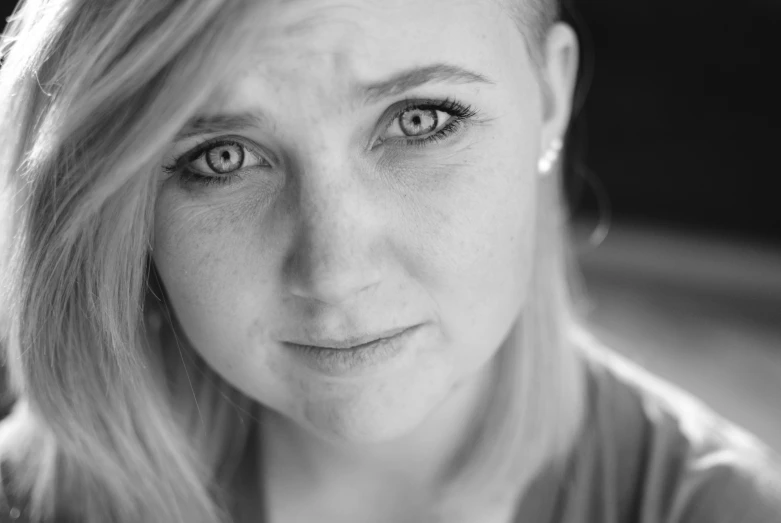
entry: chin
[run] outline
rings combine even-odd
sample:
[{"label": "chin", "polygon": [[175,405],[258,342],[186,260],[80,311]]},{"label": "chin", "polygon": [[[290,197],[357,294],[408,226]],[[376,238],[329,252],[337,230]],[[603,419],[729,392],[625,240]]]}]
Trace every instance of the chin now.
[{"label": "chin", "polygon": [[337,443],[369,444],[387,442],[401,438],[413,432],[430,417],[446,394],[447,386],[435,387],[433,379],[423,387],[393,387],[395,392],[383,387],[347,398],[336,398],[322,399],[307,405],[304,411],[305,423],[309,429],[321,438]]}]

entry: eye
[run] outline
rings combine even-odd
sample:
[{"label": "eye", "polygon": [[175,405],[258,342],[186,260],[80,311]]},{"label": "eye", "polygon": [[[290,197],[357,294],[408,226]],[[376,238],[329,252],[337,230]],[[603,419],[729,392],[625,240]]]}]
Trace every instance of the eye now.
[{"label": "eye", "polygon": [[268,162],[241,143],[234,140],[224,140],[214,143],[206,144],[195,151],[188,159],[184,167],[192,174],[208,176],[222,176],[229,175],[239,170],[251,167],[270,166]]},{"label": "eye", "polygon": [[421,105],[404,109],[391,121],[386,138],[419,138],[436,132],[442,128],[446,127],[450,120],[456,117],[456,116],[443,110],[430,106]]},{"label": "eye", "polygon": [[228,143],[220,144],[206,150],[194,163],[202,162],[205,163],[206,167],[220,174],[225,174],[237,169],[240,169],[243,165],[245,156],[243,147],[235,143]]},{"label": "eye", "polygon": [[374,147],[384,144],[423,147],[447,140],[462,132],[467,126],[479,114],[472,107],[450,99],[442,100],[406,100],[401,108],[395,110],[385,127],[384,132],[375,142]]},{"label": "eye", "polygon": [[162,167],[165,172],[177,174],[180,181],[185,185],[193,184],[208,185],[224,185],[243,177],[242,171],[252,168],[268,168],[272,167],[271,163],[242,142],[236,139],[216,139],[202,144],[191,151],[177,158],[172,165]]}]

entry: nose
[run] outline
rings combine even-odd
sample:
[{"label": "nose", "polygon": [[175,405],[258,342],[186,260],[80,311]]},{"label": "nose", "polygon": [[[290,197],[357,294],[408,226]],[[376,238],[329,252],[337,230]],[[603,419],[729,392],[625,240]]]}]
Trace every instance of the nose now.
[{"label": "nose", "polygon": [[297,234],[286,263],[290,292],[295,296],[331,305],[338,305],[349,301],[378,284],[382,277],[382,269],[379,258],[379,250],[384,237],[376,207],[360,184],[347,179],[326,181],[300,181],[297,209]]}]

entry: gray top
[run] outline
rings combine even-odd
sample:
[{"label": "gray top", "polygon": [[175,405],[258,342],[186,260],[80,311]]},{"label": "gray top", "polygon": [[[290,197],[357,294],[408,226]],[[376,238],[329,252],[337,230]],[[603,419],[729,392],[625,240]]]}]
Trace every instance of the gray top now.
[{"label": "gray top", "polygon": [[548,472],[536,482],[520,504],[517,523],[781,523],[781,458],[749,434],[722,419],[697,400],[632,363],[608,351],[595,351],[588,360],[589,416],[583,433],[566,466]]}]

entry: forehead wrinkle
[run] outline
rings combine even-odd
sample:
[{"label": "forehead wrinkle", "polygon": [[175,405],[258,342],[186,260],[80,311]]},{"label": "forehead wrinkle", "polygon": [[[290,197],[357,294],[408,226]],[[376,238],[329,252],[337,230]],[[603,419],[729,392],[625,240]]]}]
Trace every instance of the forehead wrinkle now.
[{"label": "forehead wrinkle", "polygon": [[264,18],[268,22],[256,32],[256,41],[250,51],[246,64],[236,80],[242,80],[248,77],[262,82],[274,92],[285,93],[301,88],[310,93],[316,92],[320,98],[335,87],[339,92],[346,91],[353,76],[355,59],[352,55],[364,49],[366,45],[355,45],[367,36],[365,26],[365,6],[351,5],[347,2],[310,6],[311,0],[282,0],[283,7],[288,5],[307,4],[306,11],[302,16],[301,8],[294,10],[279,9],[266,11],[275,16]]},{"label": "forehead wrinkle", "polygon": [[[304,59],[293,67],[290,67],[290,59],[286,59],[277,64],[275,55],[261,51],[256,52],[251,60],[252,64],[237,76],[222,83],[214,92],[207,107],[213,108],[208,113],[223,111],[232,113],[241,112],[231,106],[237,103],[239,108],[246,107],[241,102],[247,93],[252,93],[254,99],[244,111],[269,116],[261,107],[267,105],[268,100],[260,93],[269,93],[277,101],[279,94],[289,101],[292,97],[299,103],[307,103],[314,102],[319,108],[325,102],[334,109],[341,109],[333,104],[340,105],[351,104],[350,90],[354,77],[352,65],[353,61],[346,50],[319,50],[302,50],[297,52],[297,57]],[[272,118],[263,118],[264,123],[273,124],[277,121]]]},{"label": "forehead wrinkle", "polygon": [[[360,16],[360,9],[354,5],[343,5],[312,7],[305,17],[295,22],[284,25],[282,35],[289,37],[297,37],[306,36],[307,33],[320,28],[329,23],[339,23],[348,25],[344,34],[349,34],[350,29],[357,29],[359,24],[349,18],[354,18],[356,11]],[[307,0],[290,0],[294,2],[301,2]],[[352,13],[353,17],[348,16]]]},{"label": "forehead wrinkle", "polygon": [[[240,82],[250,82],[241,91],[274,93],[274,100],[291,100],[302,108],[307,107],[306,113],[314,116],[322,111],[329,112],[333,110],[340,112],[345,109],[353,108],[354,101],[352,96],[356,75],[352,51],[343,47],[339,49],[308,49],[297,51],[295,57],[285,59],[277,63],[276,57],[265,54],[259,54],[253,65],[241,78]],[[235,93],[236,84],[225,86],[226,91]],[[228,100],[236,97],[222,97]],[[257,102],[264,101],[259,97]]]},{"label": "forehead wrinkle", "polygon": [[[382,25],[389,15],[402,7],[416,4],[417,0],[340,0],[279,0],[265,5],[264,14],[253,31],[255,41],[249,54],[240,59],[244,62],[232,82],[222,85],[228,92],[221,98],[230,104],[235,92],[233,82],[246,79],[263,89],[247,84],[257,102],[264,102],[260,93],[267,92],[276,101],[279,95],[288,100],[306,104],[327,102],[330,107],[314,106],[327,111],[353,110],[367,102],[355,96],[354,87],[377,77],[378,62],[370,60],[374,42],[378,37],[381,50],[386,41],[371,29],[378,24]],[[486,1],[495,8],[494,0],[452,0],[453,5],[467,5],[474,9],[472,2],[478,1],[482,5]],[[364,64],[371,73],[364,78]],[[297,9],[286,9],[288,5]]]}]

